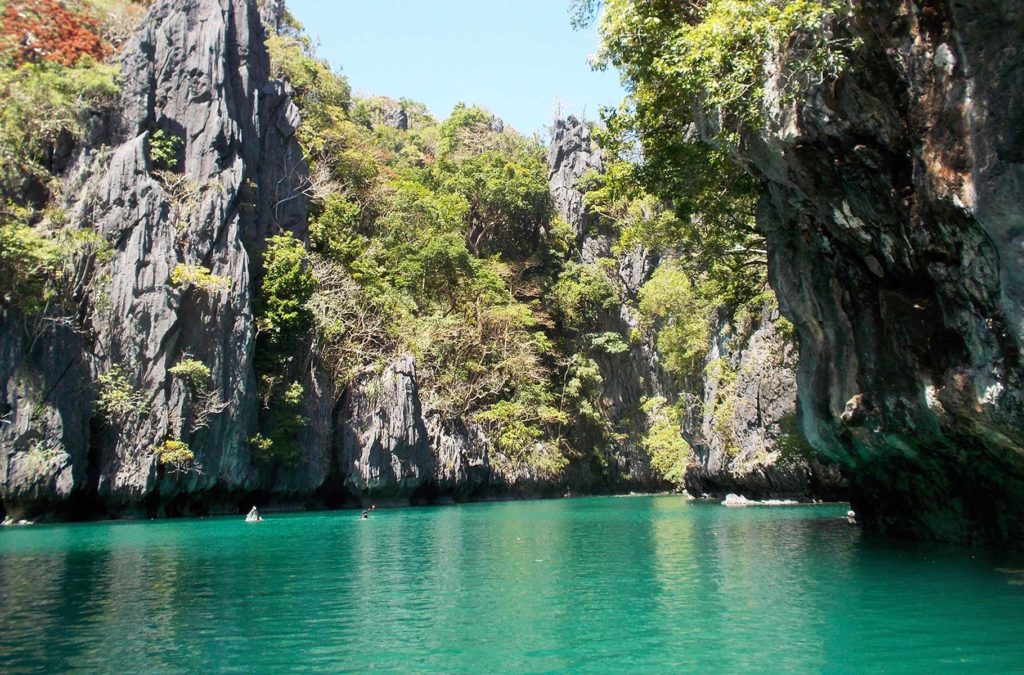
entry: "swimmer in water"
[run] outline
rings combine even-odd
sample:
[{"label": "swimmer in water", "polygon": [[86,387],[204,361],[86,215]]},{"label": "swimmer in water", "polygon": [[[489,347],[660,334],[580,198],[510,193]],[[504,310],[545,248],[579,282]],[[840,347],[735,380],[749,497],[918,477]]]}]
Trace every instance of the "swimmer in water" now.
[{"label": "swimmer in water", "polygon": [[855,511],[849,510],[846,515],[847,523],[852,526],[857,524]]},{"label": "swimmer in water", "polygon": [[361,519],[364,520],[368,519],[369,511],[364,509],[362,512]]}]

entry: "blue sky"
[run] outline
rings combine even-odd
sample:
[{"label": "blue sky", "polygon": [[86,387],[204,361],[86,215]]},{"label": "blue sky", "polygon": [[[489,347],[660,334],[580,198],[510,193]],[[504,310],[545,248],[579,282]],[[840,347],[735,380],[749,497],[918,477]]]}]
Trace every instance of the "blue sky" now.
[{"label": "blue sky", "polygon": [[530,134],[549,124],[557,101],[561,101],[563,111],[596,119],[600,105],[617,105],[623,94],[616,72],[592,72],[586,59],[597,50],[598,38],[596,27],[576,32],[569,24],[568,0],[288,0],[289,10],[319,42],[318,54],[348,77],[354,92],[411,98],[425,103],[433,114],[444,118],[458,101],[484,106],[521,132]]}]

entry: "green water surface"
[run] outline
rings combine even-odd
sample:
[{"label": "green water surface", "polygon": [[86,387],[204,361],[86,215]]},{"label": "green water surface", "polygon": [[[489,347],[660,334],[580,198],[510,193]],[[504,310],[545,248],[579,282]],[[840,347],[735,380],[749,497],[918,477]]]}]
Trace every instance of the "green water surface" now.
[{"label": "green water surface", "polygon": [[682,669],[721,672],[973,671],[1000,672],[1024,669],[1024,570],[1018,565],[956,548],[884,542],[867,538],[843,521],[844,506],[730,508],[665,496],[558,500],[379,511],[365,522],[353,511],[269,516],[263,523],[245,524],[241,518],[35,526],[0,530],[0,671],[367,671],[507,671],[668,672]]}]

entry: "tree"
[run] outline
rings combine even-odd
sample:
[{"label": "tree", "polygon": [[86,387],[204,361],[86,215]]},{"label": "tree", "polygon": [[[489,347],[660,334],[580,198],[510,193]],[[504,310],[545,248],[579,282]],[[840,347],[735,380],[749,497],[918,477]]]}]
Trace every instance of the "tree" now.
[{"label": "tree", "polygon": [[310,324],[310,315],[306,305],[315,288],[315,280],[306,261],[306,252],[302,243],[288,231],[280,235],[269,237],[263,258],[264,270],[260,296],[259,323],[260,330],[271,335],[275,342],[283,343],[289,338],[300,335]]},{"label": "tree", "polygon": [[16,67],[28,63],[53,62],[69,67],[75,65],[83,56],[101,62],[111,51],[110,47],[101,40],[98,20],[86,13],[72,10],[58,0],[7,0],[0,29],[0,54],[7,59]]},{"label": "tree", "polygon": [[[600,17],[602,44],[598,65],[613,65],[621,71],[629,95],[620,109],[604,112],[608,130],[602,140],[613,156],[631,161],[631,168],[609,171],[606,181],[635,182],[670,208],[676,219],[639,219],[627,224],[623,239],[658,249],[672,249],[693,280],[701,276],[718,285],[727,301],[738,305],[763,291],[766,254],[763,237],[754,226],[754,209],[761,190],[760,179],[734,160],[732,152],[744,134],[755,132],[764,124],[764,103],[770,54],[783,54],[779,85],[788,98],[805,86],[836,77],[845,64],[849,43],[834,37],[830,29],[842,5],[839,0],[683,0],[605,0]],[[576,23],[592,21],[601,2],[596,0],[576,0]]]}]

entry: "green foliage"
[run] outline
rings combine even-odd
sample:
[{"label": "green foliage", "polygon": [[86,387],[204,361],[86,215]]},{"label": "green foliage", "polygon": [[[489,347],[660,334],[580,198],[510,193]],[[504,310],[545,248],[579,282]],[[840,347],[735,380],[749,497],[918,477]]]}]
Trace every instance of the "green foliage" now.
[{"label": "green foliage", "polygon": [[266,456],[270,454],[273,448],[273,441],[260,433],[257,433],[249,439],[250,444],[259,452],[261,456]]},{"label": "green foliage", "polygon": [[475,255],[501,254],[507,258],[522,258],[534,252],[539,244],[539,234],[551,218],[547,179],[547,171],[542,148],[536,141],[506,130],[497,131],[495,117],[481,108],[459,104],[439,128],[436,154],[438,161],[429,177],[439,190],[461,196],[469,206],[464,215],[467,245]]},{"label": "green foliage", "polygon": [[[266,42],[272,65],[272,77],[290,82],[293,99],[303,112],[331,115],[335,109],[347,112],[351,104],[351,88],[345,78],[333,72],[326,62],[315,57],[314,45],[308,36],[275,35],[268,38]],[[322,122],[314,119],[313,126],[321,126]]]},{"label": "green foliage", "polygon": [[181,360],[178,364],[168,369],[169,373],[186,381],[194,388],[199,389],[203,387],[208,383],[210,376],[210,370],[205,364],[198,360],[190,358],[186,358]]},{"label": "green foliage", "polygon": [[[785,55],[774,87],[786,101],[808,86],[838,77],[853,45],[833,36],[831,27],[844,5],[840,0],[719,0],[667,3],[650,0],[606,0],[601,17],[602,45],[600,63],[616,65],[627,84],[629,95],[621,109],[606,113],[607,131],[602,140],[614,157],[634,158],[638,149],[643,161],[612,167],[606,180],[611,184],[593,198],[623,229],[622,245],[684,252],[679,261],[693,279],[702,278],[715,285],[724,302],[738,306],[762,291],[766,254],[763,239],[754,226],[754,208],[760,191],[758,181],[733,161],[730,154],[742,135],[762,127],[770,74],[779,53]],[[672,216],[664,211],[628,190],[631,181],[659,197]],[[585,22],[595,15],[597,1],[577,0],[576,20]]]},{"label": "green foliage", "polygon": [[304,389],[299,382],[292,382],[282,394],[282,400],[286,405],[294,407],[300,405],[303,399],[304,393]]},{"label": "green foliage", "polygon": [[592,349],[604,352],[611,355],[623,353],[629,351],[629,345],[624,341],[619,333],[613,332],[604,332],[589,335],[590,345]]},{"label": "green foliage", "polygon": [[657,328],[657,347],[667,371],[681,377],[689,375],[706,353],[709,347],[711,322],[718,304],[704,295],[691,281],[689,275],[676,264],[667,262],[659,266],[652,277],[641,289],[639,295],[641,313],[647,323]]},{"label": "green foliage", "polygon": [[204,266],[183,264],[178,263],[172,271],[170,279],[171,284],[176,287],[194,287],[205,293],[213,294],[230,289],[232,281],[227,277],[212,274],[210,270]]},{"label": "green foliage", "polygon": [[597,430],[598,434],[604,437],[610,430],[608,421],[601,412],[598,403],[601,396],[604,382],[598,364],[592,359],[581,353],[576,353],[569,358],[566,365],[561,397],[561,409],[568,412],[570,418]]},{"label": "green foliage", "polygon": [[[270,262],[257,304],[261,330],[256,352],[263,400],[262,435],[252,440],[258,454],[273,461],[291,454],[281,444],[294,443],[303,420],[295,401],[286,401],[287,383],[294,380],[307,343],[329,370],[339,393],[369,369],[379,373],[401,353],[416,356],[421,400],[431,415],[479,424],[492,445],[494,460],[556,477],[570,458],[599,452],[604,443],[617,436],[606,414],[600,369],[590,355],[623,353],[631,347],[622,335],[602,331],[593,318],[621,302],[611,261],[585,265],[574,262],[575,233],[551,214],[544,153],[537,141],[502,128],[492,114],[478,107],[460,105],[439,125],[420,104],[377,97],[355,99],[347,109],[339,101],[315,102],[315,97],[297,97],[303,120],[300,137],[311,163],[310,253],[294,250],[294,261],[277,272],[297,273],[302,258],[312,274],[311,293],[283,293],[302,300],[288,305],[288,313],[305,310],[308,320],[296,321],[287,340],[275,337]],[[313,54],[282,43],[271,49],[279,75],[299,81],[308,75],[293,66]],[[388,126],[400,107],[409,116],[407,130]]]},{"label": "green foliage", "polygon": [[460,102],[455,107],[450,115],[440,127],[438,138],[437,156],[440,161],[450,161],[454,153],[468,146],[468,150],[479,149],[482,139],[487,138],[494,116],[479,106],[467,106]]},{"label": "green foliage", "polygon": [[310,324],[310,314],[306,305],[313,293],[316,281],[306,261],[306,252],[303,244],[289,232],[267,238],[267,246],[263,258],[264,270],[258,308],[258,318],[260,330],[270,335],[276,341],[301,334]]},{"label": "green foliage", "polygon": [[261,385],[267,405],[261,422],[267,434],[258,433],[249,439],[256,450],[261,461],[268,462],[276,462],[289,466],[295,466],[302,457],[301,433],[309,421],[301,412],[304,390],[300,382],[292,382],[282,391],[276,390],[273,376],[265,374],[261,376]]},{"label": "green foliage", "polygon": [[588,327],[601,310],[610,309],[620,302],[618,290],[603,269],[595,265],[567,261],[550,291],[550,303],[568,329],[579,331]]},{"label": "green foliage", "polygon": [[267,419],[266,426],[270,430],[262,448],[258,445],[261,460],[272,462],[276,461],[288,466],[296,466],[302,457],[303,449],[301,442],[301,433],[308,423],[308,418],[292,410],[286,409],[272,409]]},{"label": "green foliage", "polygon": [[607,0],[601,19],[602,47],[601,62],[616,66],[631,85],[631,97],[647,129],[656,120],[666,120],[677,113],[684,124],[697,109],[706,119],[717,120],[722,134],[734,133],[744,126],[759,126],[763,118],[762,108],[772,55],[785,51],[785,68],[781,85],[789,95],[810,84],[837,77],[846,62],[843,42],[832,38],[828,26],[843,5],[837,0],[718,0],[668,3],[651,0]]},{"label": "green foliage", "polygon": [[728,457],[735,457],[739,451],[734,426],[737,399],[736,386],[739,373],[723,357],[710,361],[705,369],[705,379],[716,383],[716,394],[714,400],[711,404],[712,422],[712,429],[716,436],[721,440],[723,449]]},{"label": "green foliage", "polygon": [[97,409],[109,422],[118,422],[136,414],[144,414],[150,409],[145,393],[135,387],[121,368],[113,365],[107,372],[102,374],[97,378],[98,390],[96,404]]},{"label": "green foliage", "polygon": [[149,141],[149,155],[151,164],[155,170],[174,171],[178,165],[178,155],[184,141],[179,137],[169,133],[162,129],[158,129],[151,134]]},{"label": "green foliage", "polygon": [[27,313],[39,312],[53,297],[55,292],[51,280],[57,273],[61,265],[60,248],[52,239],[44,237],[27,224],[27,211],[9,204],[6,215],[11,218],[0,225],[0,294],[5,304],[16,304]]},{"label": "green foliage", "polygon": [[152,451],[156,455],[159,464],[176,473],[184,473],[198,468],[196,463],[194,454],[185,442],[174,439],[167,439],[162,444],[153,447]]},{"label": "green foliage", "polygon": [[294,375],[292,363],[296,348],[313,325],[313,316],[310,304],[316,290],[317,280],[302,242],[288,232],[268,238],[263,260],[264,271],[260,292],[257,298],[257,321],[260,331],[257,343],[256,366],[259,373],[265,410],[261,422],[266,435],[260,443],[254,443],[263,461],[293,465],[301,459],[302,448],[300,444],[301,431],[309,420],[300,413],[304,390],[299,382],[293,381],[282,389],[279,385]]},{"label": "green foliage", "polygon": [[795,325],[788,319],[780,316],[775,322],[775,329],[783,338],[792,344],[796,344],[797,340],[797,333]]},{"label": "green foliage", "polygon": [[4,100],[0,110],[0,197],[21,201],[24,197],[22,190],[24,178],[32,178],[47,185],[50,181],[49,151],[56,146],[63,133],[71,140],[80,139],[84,130],[83,121],[88,111],[102,109],[113,105],[118,92],[116,66],[99,64],[83,57],[74,67],[67,67],[53,62],[29,63],[17,68],[0,68],[0,96]]},{"label": "green foliage", "polygon": [[665,397],[654,397],[643,402],[643,410],[648,417],[649,427],[641,442],[651,459],[652,468],[664,479],[676,485],[683,485],[686,469],[691,457],[691,448],[681,434],[682,415],[678,407],[669,405]]},{"label": "green foliage", "polygon": [[65,227],[51,231],[62,223],[63,215],[52,211],[44,215],[35,227],[29,224],[34,220],[39,220],[39,215],[30,209],[9,204],[0,213],[0,303],[17,306],[24,314],[31,316],[43,315],[50,311],[67,312],[79,309],[78,303],[93,288],[92,263],[109,259],[110,250],[105,241],[91,230]]},{"label": "green foliage", "polygon": [[325,198],[317,214],[310,219],[309,226],[310,243],[312,248],[346,264],[351,264],[365,252],[366,239],[358,234],[357,229],[361,210],[358,204],[339,194],[331,194]]}]

